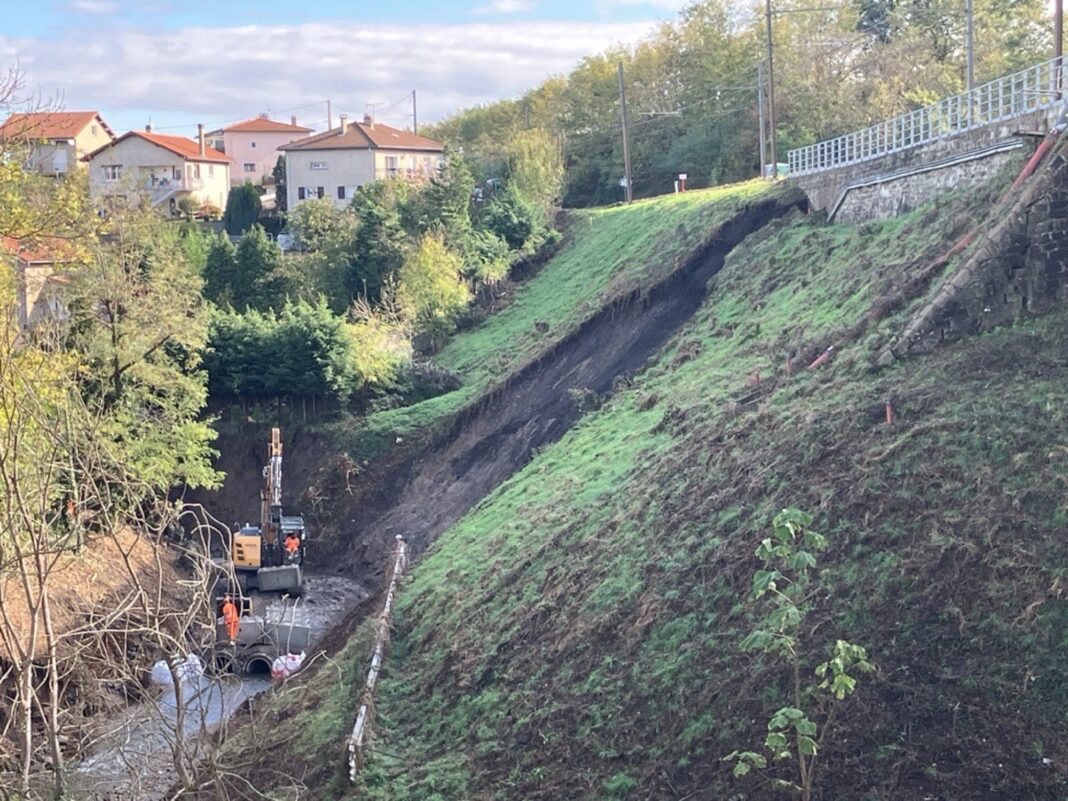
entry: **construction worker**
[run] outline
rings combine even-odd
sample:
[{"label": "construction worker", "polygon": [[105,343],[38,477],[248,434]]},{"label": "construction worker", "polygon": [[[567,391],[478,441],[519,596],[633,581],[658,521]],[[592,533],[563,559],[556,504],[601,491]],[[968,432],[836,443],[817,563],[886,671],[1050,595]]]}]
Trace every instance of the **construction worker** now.
[{"label": "construction worker", "polygon": [[291,562],[296,561],[299,551],[301,543],[300,538],[297,533],[292,531],[287,534],[284,542],[284,546],[287,560]]},{"label": "construction worker", "polygon": [[236,606],[233,602],[230,594],[226,594],[222,608],[222,616],[231,645],[235,645],[239,627],[239,614]]}]

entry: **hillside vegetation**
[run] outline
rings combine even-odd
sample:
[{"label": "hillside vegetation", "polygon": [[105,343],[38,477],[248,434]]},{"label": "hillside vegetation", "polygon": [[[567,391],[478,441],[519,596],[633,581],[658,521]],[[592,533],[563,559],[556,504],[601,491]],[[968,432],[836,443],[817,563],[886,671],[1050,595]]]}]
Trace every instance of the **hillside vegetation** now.
[{"label": "hillside vegetation", "polygon": [[[788,703],[791,679],[782,662],[741,650],[757,618],[749,596],[757,545],[784,506],[805,508],[828,539],[808,602],[801,660],[813,669],[838,637],[863,644],[876,667],[841,708],[821,747],[815,798],[1063,798],[1068,775],[1063,736],[1068,683],[1059,665],[1068,633],[1064,586],[1068,416],[1063,405],[1068,315],[1061,312],[969,340],[881,371],[873,368],[879,349],[911,307],[872,321],[870,308],[973,225],[1001,185],[943,198],[903,218],[864,226],[828,226],[818,218],[798,216],[770,224],[731,252],[701,309],[646,370],[631,378],[436,541],[402,589],[390,658],[378,688],[375,753],[355,789],[321,755],[340,751],[356,705],[369,632],[361,628],[337,657],[340,670],[322,669],[302,694],[277,697],[269,714],[287,717],[300,732],[288,747],[314,797],[389,799],[710,799],[780,797],[773,780],[792,778],[788,762],[736,779],[722,758],[732,751],[761,748],[770,714]],[[488,361],[482,342],[493,325],[518,336],[554,304],[576,298],[538,283],[561,280],[560,263],[576,287],[605,286],[603,266],[579,258],[586,234],[577,224],[571,245],[523,289],[510,309],[454,341],[443,357],[479,384]],[[697,195],[597,213],[592,234],[610,242],[648,224],[669,238],[677,218],[656,216],[676,203],[712,207],[723,198]],[[625,272],[637,276],[662,264],[655,249],[630,253]],[[831,344],[835,355],[819,368],[803,369]],[[563,309],[551,324],[562,325],[575,311]],[[886,424],[887,399],[897,416]],[[516,342],[513,359],[528,357]]]}]

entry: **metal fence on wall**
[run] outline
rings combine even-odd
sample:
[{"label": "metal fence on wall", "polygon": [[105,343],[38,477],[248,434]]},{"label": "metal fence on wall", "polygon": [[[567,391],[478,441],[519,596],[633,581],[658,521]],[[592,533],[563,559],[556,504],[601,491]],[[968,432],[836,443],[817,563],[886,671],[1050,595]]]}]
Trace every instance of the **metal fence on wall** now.
[{"label": "metal fence on wall", "polygon": [[796,176],[859,163],[995,123],[1019,117],[1025,114],[1050,108],[1062,101],[1062,91],[1066,86],[1065,63],[1055,60],[1035,66],[976,87],[972,91],[949,97],[938,102],[858,131],[789,151],[788,157],[790,174]]}]

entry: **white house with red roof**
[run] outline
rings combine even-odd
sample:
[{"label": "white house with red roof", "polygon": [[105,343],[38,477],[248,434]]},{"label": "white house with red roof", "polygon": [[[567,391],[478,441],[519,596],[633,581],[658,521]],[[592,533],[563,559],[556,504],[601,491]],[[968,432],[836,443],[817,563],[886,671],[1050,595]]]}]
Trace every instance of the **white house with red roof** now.
[{"label": "white house with red roof", "polygon": [[185,137],[155,133],[151,131],[131,131],[84,157],[89,166],[90,195],[95,198],[126,196],[131,202],[140,197],[147,197],[153,206],[161,206],[174,215],[182,198],[191,196],[198,207],[213,206],[221,211],[225,206],[230,187],[230,159],[227,155],[207,146],[203,126],[199,126],[199,136],[197,141]]},{"label": "white house with red roof", "polygon": [[34,171],[47,175],[58,176],[66,174],[77,167],[84,156],[113,141],[116,135],[97,111],[77,111],[71,112],[47,111],[40,112],[12,114],[0,127],[0,141],[7,144],[14,143],[27,148],[27,166]]},{"label": "white house with red roof", "polygon": [[390,178],[425,180],[432,176],[441,164],[443,156],[443,144],[408,131],[397,129],[374,121],[370,116],[351,124],[342,115],[340,127],[283,145],[280,149],[286,154],[286,171],[287,208],[292,211],[303,201],[314,198],[331,197],[339,208],[347,206],[358,188],[372,181]]},{"label": "white house with red roof", "polygon": [[266,114],[207,133],[209,144],[215,149],[226,154],[232,159],[231,181],[235,186],[248,181],[258,184],[264,183],[264,179],[271,176],[279,155],[279,148],[312,133],[312,129],[297,124],[296,116],[288,123],[269,119]]}]

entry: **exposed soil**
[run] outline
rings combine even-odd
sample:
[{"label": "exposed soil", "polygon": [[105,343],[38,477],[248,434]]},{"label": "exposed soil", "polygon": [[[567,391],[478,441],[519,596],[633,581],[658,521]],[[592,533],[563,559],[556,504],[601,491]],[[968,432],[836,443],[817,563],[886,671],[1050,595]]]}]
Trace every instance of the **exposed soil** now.
[{"label": "exposed soil", "polygon": [[[602,309],[539,358],[523,367],[508,381],[459,414],[443,432],[356,478],[351,494],[341,493],[328,500],[331,506],[308,554],[311,564],[361,579],[381,574],[396,534],[405,536],[416,555],[488,493],[529,462],[536,450],[560,439],[583,414],[569,390],[606,394],[617,380],[635,372],[689,319],[706,297],[708,280],[721,269],[728,253],[744,239],[773,220],[806,207],[802,193],[756,201],[714,231],[693,257],[653,286],[634,289]],[[196,493],[195,498],[226,523],[254,519],[258,512],[258,496],[267,428],[250,426],[245,433],[220,437],[218,445],[223,455],[218,466],[228,473],[224,488],[216,493]],[[317,434],[284,431],[286,505],[324,477],[324,463],[337,452]]]}]

